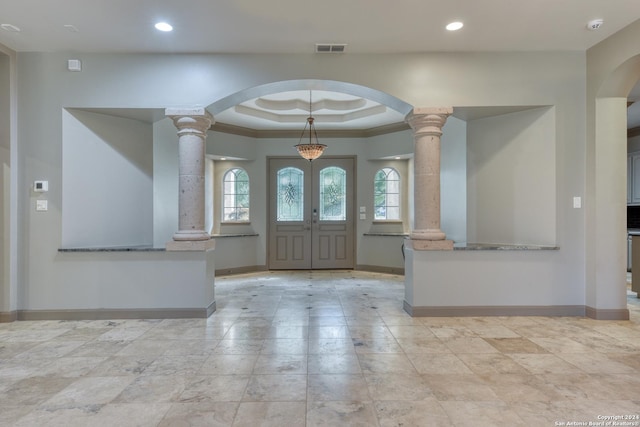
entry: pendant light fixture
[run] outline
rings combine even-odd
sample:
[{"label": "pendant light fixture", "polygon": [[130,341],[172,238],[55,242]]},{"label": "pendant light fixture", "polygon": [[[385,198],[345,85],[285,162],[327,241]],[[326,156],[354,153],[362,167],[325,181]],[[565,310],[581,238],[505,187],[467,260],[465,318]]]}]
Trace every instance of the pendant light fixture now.
[{"label": "pendant light fixture", "polygon": [[[314,119],[312,115],[312,93],[310,90],[309,101],[309,116],[301,134],[299,142],[295,147],[297,150],[300,156],[310,161],[316,159],[322,155],[326,145],[318,143],[318,141],[316,129],[314,123]],[[307,127],[309,128],[308,133],[308,143],[303,143],[303,137],[306,141],[305,134]]]}]

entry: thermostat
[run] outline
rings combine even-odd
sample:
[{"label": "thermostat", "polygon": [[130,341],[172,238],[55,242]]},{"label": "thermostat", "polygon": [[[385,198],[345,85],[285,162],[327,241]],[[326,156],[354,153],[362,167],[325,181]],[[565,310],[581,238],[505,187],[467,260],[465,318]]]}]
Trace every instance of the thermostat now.
[{"label": "thermostat", "polygon": [[47,192],[48,190],[48,181],[35,181],[34,184],[33,188],[35,192]]}]

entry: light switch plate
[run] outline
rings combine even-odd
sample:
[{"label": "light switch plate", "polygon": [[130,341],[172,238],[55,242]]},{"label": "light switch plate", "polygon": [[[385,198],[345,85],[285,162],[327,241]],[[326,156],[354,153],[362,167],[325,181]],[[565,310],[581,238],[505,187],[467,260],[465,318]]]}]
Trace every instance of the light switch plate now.
[{"label": "light switch plate", "polygon": [[48,209],[48,200],[36,200],[36,211],[47,211]]},{"label": "light switch plate", "polygon": [[575,197],[573,197],[573,208],[575,208],[577,209],[582,207],[581,198],[582,197],[577,196]]},{"label": "light switch plate", "polygon": [[365,213],[366,211],[366,206],[360,206],[359,211],[361,213]]},{"label": "light switch plate", "polygon": [[366,218],[366,214],[361,213],[360,216],[360,220],[365,220]]}]

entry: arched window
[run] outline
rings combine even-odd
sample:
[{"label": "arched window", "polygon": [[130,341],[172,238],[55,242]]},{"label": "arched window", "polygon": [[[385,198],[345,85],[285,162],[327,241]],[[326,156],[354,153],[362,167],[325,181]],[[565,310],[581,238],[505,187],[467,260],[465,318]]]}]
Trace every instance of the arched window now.
[{"label": "arched window", "polygon": [[223,199],[222,222],[249,222],[249,178],[245,170],[238,168],[229,169],[224,175],[223,180]]},{"label": "arched window", "polygon": [[395,169],[386,167],[378,171],[375,176],[374,183],[374,220],[400,220],[400,178],[399,174]]}]

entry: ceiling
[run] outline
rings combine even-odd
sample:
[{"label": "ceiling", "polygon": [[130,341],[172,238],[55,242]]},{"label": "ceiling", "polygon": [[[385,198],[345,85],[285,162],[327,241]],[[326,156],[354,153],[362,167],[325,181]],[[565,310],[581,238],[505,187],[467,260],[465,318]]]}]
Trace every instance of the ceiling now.
[{"label": "ceiling", "polygon": [[[449,0],[325,0],[321,2],[306,0],[190,0],[179,2],[172,0],[19,0],[0,0],[0,43],[16,51],[77,52],[188,53],[314,53],[316,43],[343,43],[347,46],[343,55],[369,53],[455,51],[584,51],[640,18],[640,0]],[[239,127],[259,130],[300,128],[308,114],[308,93],[303,91],[278,94],[249,101],[216,115],[216,121]],[[366,129],[376,125],[403,122],[398,114],[379,104],[338,93],[314,91],[312,108],[319,129]],[[634,114],[629,123],[640,127],[640,102],[628,108]],[[153,26],[158,20],[173,24],[174,30],[168,33],[159,32]],[[445,30],[445,24],[456,20],[464,22],[464,27],[455,33]],[[587,29],[587,22],[603,18],[604,24],[596,31]],[[640,88],[636,88],[633,99],[640,99]]]}]

